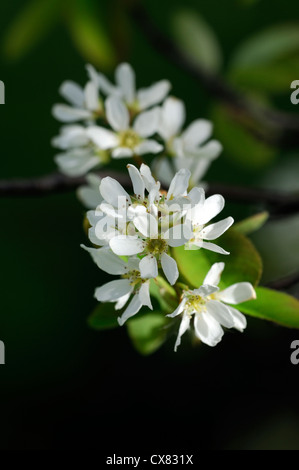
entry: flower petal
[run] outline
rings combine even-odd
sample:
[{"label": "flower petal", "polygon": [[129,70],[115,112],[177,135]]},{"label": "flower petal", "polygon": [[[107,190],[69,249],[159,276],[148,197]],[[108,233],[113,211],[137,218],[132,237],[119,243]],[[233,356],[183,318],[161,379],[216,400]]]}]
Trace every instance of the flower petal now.
[{"label": "flower petal", "polygon": [[132,292],[133,288],[130,283],[128,279],[123,279],[121,280],[115,280],[107,283],[100,287],[96,289],[94,295],[97,300],[103,302],[112,302],[117,300],[128,293]]},{"label": "flower petal", "polygon": [[143,241],[135,237],[131,237],[122,235],[115,237],[111,239],[109,243],[110,247],[114,253],[120,256],[129,256],[134,255],[140,253],[144,250],[144,245]]},{"label": "flower petal", "polygon": [[219,237],[234,223],[234,219],[231,217],[227,217],[227,218],[213,224],[211,224],[203,228],[200,233],[203,239],[209,240],[213,240]]},{"label": "flower petal", "polygon": [[217,286],[213,285],[203,285],[197,289],[194,289],[193,291],[195,295],[198,295],[202,297],[206,297],[218,291],[219,289]]},{"label": "flower petal", "polygon": [[131,199],[129,195],[120,184],[118,181],[110,177],[106,177],[101,180],[100,186],[100,192],[104,200],[110,204],[115,207],[123,206],[124,201],[131,203]]},{"label": "flower petal", "polygon": [[81,86],[76,83],[72,81],[67,81],[63,82],[59,89],[59,92],[61,96],[74,106],[79,108],[84,107],[84,92]]},{"label": "flower petal", "polygon": [[143,258],[142,259],[139,264],[140,276],[145,279],[150,278],[154,278],[158,276],[158,269],[157,262],[156,258],[151,255],[148,255]]},{"label": "flower petal", "polygon": [[185,169],[180,169],[175,175],[172,181],[168,190],[167,196],[167,200],[170,200],[178,196],[185,195],[187,194],[187,191],[191,174],[189,170]]},{"label": "flower petal", "polygon": [[96,111],[99,109],[100,105],[99,98],[98,89],[97,87],[93,81],[88,81],[84,89],[85,103],[85,104],[88,110],[92,111]]},{"label": "flower petal", "polygon": [[173,227],[163,234],[164,237],[167,241],[169,246],[174,247],[182,246],[183,245],[188,242],[192,235],[192,232],[189,225],[185,224],[181,224]]},{"label": "flower petal", "polygon": [[179,273],[176,261],[171,257],[165,253],[163,253],[161,257],[161,263],[163,271],[168,281],[171,285],[175,284],[179,276]]},{"label": "flower petal", "polygon": [[211,136],[212,130],[212,122],[202,119],[198,119],[191,123],[188,127],[183,133],[182,135],[184,143],[187,148],[193,148],[198,146],[204,142]]},{"label": "flower petal", "polygon": [[127,294],[126,294],[120,298],[118,300],[115,305],[115,310],[119,310],[122,309],[127,302],[130,296],[130,293],[129,293]]},{"label": "flower petal", "polygon": [[227,328],[230,328],[234,327],[234,321],[232,316],[229,310],[225,305],[220,302],[216,300],[211,300],[206,303],[206,308],[209,314],[219,323],[223,326]]},{"label": "flower petal", "polygon": [[161,111],[160,124],[158,132],[166,142],[167,141],[179,133],[184,123],[186,114],[185,110],[185,106],[182,100],[172,97],[168,97],[163,104]]},{"label": "flower petal", "polygon": [[106,248],[93,248],[87,247],[82,244],[80,246],[85,250],[90,253],[93,260],[97,265],[100,269],[112,275],[118,275],[125,274],[126,270],[126,263],[112,252]]},{"label": "flower petal", "polygon": [[155,83],[147,88],[143,88],[138,90],[137,95],[137,99],[139,106],[141,110],[148,108],[159,103],[164,100],[170,89],[172,84],[167,80],[162,80]]},{"label": "flower petal", "polygon": [[135,98],[135,75],[134,71],[131,66],[127,63],[121,63],[116,69],[115,74],[116,84],[121,89],[122,95],[126,102],[130,104],[134,102]]},{"label": "flower petal", "polygon": [[149,192],[154,188],[156,188],[156,181],[152,175],[151,171],[148,165],[142,164],[140,168],[140,173],[144,181],[147,191]]},{"label": "flower petal", "polygon": [[130,148],[124,147],[120,147],[113,149],[113,150],[111,154],[112,158],[118,159],[123,158],[132,157],[134,153],[133,152]]},{"label": "flower petal", "polygon": [[75,122],[81,120],[89,119],[92,117],[90,111],[83,109],[75,108],[68,105],[62,104],[57,104],[53,106],[52,111],[53,116],[58,120],[64,122]]},{"label": "flower petal", "polygon": [[227,306],[227,307],[232,315],[233,316],[234,324],[234,328],[242,332],[246,327],[247,325],[247,321],[245,316],[240,312],[236,309],[230,306]]},{"label": "flower petal", "polygon": [[153,308],[151,302],[149,288],[149,282],[147,281],[148,282],[144,282],[141,286],[138,293],[139,299],[142,304],[143,305],[147,306],[152,310]]},{"label": "flower petal", "polygon": [[221,340],[224,333],[219,323],[208,313],[204,313],[200,314],[195,314],[194,323],[195,332],[197,337],[204,343],[212,347],[216,346]]},{"label": "flower petal", "polygon": [[117,146],[119,141],[117,135],[113,132],[109,130],[99,126],[91,126],[86,129],[86,133],[89,137],[93,143],[94,143],[101,149],[109,149]]},{"label": "flower petal", "polygon": [[184,333],[189,329],[190,323],[190,318],[188,314],[186,313],[184,313],[180,325],[176,342],[174,347],[174,351],[176,352],[178,347],[181,343],[181,338]]},{"label": "flower petal", "polygon": [[133,165],[128,163],[127,168],[132,182],[134,193],[134,194],[142,200],[144,199],[144,197],[145,185],[140,173],[137,168]]},{"label": "flower petal", "polygon": [[143,235],[148,238],[156,238],[158,234],[158,222],[157,218],[152,215],[148,213],[143,213],[145,214],[140,214],[134,217],[133,222],[137,230]]},{"label": "flower petal", "polygon": [[254,289],[252,285],[248,282],[240,282],[233,285],[221,291],[217,294],[217,298],[224,302],[231,304],[236,304],[244,302],[256,298],[256,294]]},{"label": "flower petal", "polygon": [[107,119],[112,128],[116,131],[120,131],[128,129],[130,119],[128,110],[123,102],[117,97],[112,95],[107,98],[105,103],[106,113]]},{"label": "flower petal", "polygon": [[143,112],[137,116],[133,124],[133,128],[138,135],[145,138],[150,136],[157,132],[159,126],[160,112],[160,108],[156,107],[148,111]]},{"label": "flower petal", "polygon": [[207,250],[218,253],[226,255],[227,255],[231,254],[225,250],[217,245],[213,243],[203,241],[200,245],[201,245],[201,248],[207,249]]},{"label": "flower petal", "polygon": [[217,263],[214,263],[208,272],[203,282],[204,285],[209,285],[218,286],[218,285],[220,281],[221,275],[224,269],[225,265],[225,263],[221,262]]},{"label": "flower petal", "polygon": [[125,323],[127,319],[135,315],[141,309],[142,305],[139,299],[138,295],[134,295],[131,301],[128,306],[124,312],[121,317],[118,318],[118,322],[120,325],[121,326]]},{"label": "flower petal", "polygon": [[187,298],[185,297],[183,297],[183,299],[175,310],[171,314],[165,315],[168,317],[173,318],[177,316],[183,312],[185,305],[187,301]]},{"label": "flower petal", "polygon": [[163,146],[154,140],[150,139],[148,139],[143,141],[139,144],[134,147],[134,153],[137,155],[151,154],[155,154],[160,152],[163,150]]},{"label": "flower petal", "polygon": [[81,151],[81,149],[75,149],[66,153],[55,155],[54,159],[60,170],[60,171],[68,176],[79,176],[83,175],[93,168],[97,166],[100,162],[97,156],[94,155],[87,151]]},{"label": "flower petal", "polygon": [[196,215],[196,223],[201,224],[205,224],[208,222],[221,212],[225,204],[225,200],[224,199],[221,195],[217,194],[212,196],[211,196],[205,200],[203,207],[200,207],[200,209]]}]

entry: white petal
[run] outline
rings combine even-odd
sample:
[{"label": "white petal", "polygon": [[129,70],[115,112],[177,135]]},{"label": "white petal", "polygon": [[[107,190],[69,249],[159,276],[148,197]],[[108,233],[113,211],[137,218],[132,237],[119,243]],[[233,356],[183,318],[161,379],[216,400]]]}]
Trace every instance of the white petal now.
[{"label": "white petal", "polygon": [[109,274],[114,275],[120,275],[126,273],[126,263],[112,252],[106,248],[99,248],[99,249],[87,247],[81,244],[80,246],[88,252],[89,252],[93,260],[97,265],[101,269]]},{"label": "white petal", "polygon": [[232,315],[233,316],[234,324],[234,328],[242,332],[246,327],[247,325],[247,321],[245,316],[240,312],[234,308],[230,306],[227,306],[227,307]]},{"label": "white petal", "polygon": [[252,285],[248,282],[240,282],[233,285],[221,291],[217,294],[217,298],[224,302],[231,304],[236,304],[244,302],[256,298],[256,294],[254,289]]},{"label": "white petal", "polygon": [[150,192],[151,190],[152,189],[156,187],[156,181],[153,177],[150,169],[148,165],[142,164],[140,168],[140,173],[144,181],[147,191]]},{"label": "white petal", "polygon": [[131,301],[121,317],[118,318],[118,321],[121,327],[124,324],[127,319],[135,315],[139,311],[142,306],[142,305],[139,299],[138,295],[134,295]]},{"label": "white petal", "polygon": [[113,150],[111,154],[112,158],[118,159],[123,158],[132,157],[134,153],[133,152],[130,148],[124,147],[118,147]]},{"label": "white petal", "polygon": [[100,186],[100,191],[103,198],[106,201],[110,204],[115,207],[119,207],[124,204],[124,201],[131,203],[131,199],[129,195],[120,184],[118,181],[110,177],[106,177],[101,180]]},{"label": "white petal", "polygon": [[127,302],[130,296],[130,293],[129,293],[127,294],[126,294],[120,298],[118,300],[115,305],[115,310],[119,310],[122,309]]},{"label": "white petal", "polygon": [[211,285],[216,286],[219,284],[222,272],[223,272],[225,265],[225,263],[221,262],[217,263],[214,263],[208,272],[203,282],[203,284]]},{"label": "white petal", "polygon": [[175,226],[171,228],[166,232],[165,231],[164,237],[167,241],[169,246],[174,247],[182,246],[184,244],[188,242],[192,235],[192,231],[190,230],[190,226],[186,224],[181,224]]},{"label": "white petal", "polygon": [[234,223],[234,219],[231,217],[227,217],[227,218],[220,221],[216,223],[208,225],[201,230],[200,234],[203,239],[212,240],[213,240],[219,237]]},{"label": "white petal", "polygon": [[171,257],[165,253],[163,253],[161,257],[161,263],[163,271],[169,283],[172,285],[177,281],[179,274],[179,273],[176,261]]},{"label": "white petal", "polygon": [[185,313],[182,318],[180,325],[176,342],[174,347],[174,351],[176,352],[178,347],[181,343],[181,338],[183,334],[187,331],[190,325],[190,318],[188,314],[186,313]]},{"label": "white petal", "polygon": [[124,279],[120,280],[115,280],[105,284],[95,290],[95,297],[98,301],[105,302],[112,302],[117,300],[128,293],[132,292],[133,288],[130,283],[128,279]]},{"label": "white petal", "polygon": [[85,104],[88,110],[94,111],[98,110],[100,106],[98,90],[94,82],[90,81],[86,84],[84,91],[85,99]]},{"label": "white petal", "polygon": [[227,328],[231,328],[234,327],[234,321],[232,316],[229,310],[225,305],[220,302],[216,300],[211,300],[206,303],[206,308],[210,315],[219,323],[223,326]]},{"label": "white petal", "polygon": [[193,290],[194,294],[202,297],[206,297],[218,291],[219,289],[217,286],[213,285],[202,285],[200,288],[196,289]]},{"label": "white petal", "polygon": [[160,152],[163,150],[163,146],[154,140],[150,139],[148,139],[141,142],[141,143],[134,147],[134,153],[137,155],[151,154],[155,154]]},{"label": "white petal", "polygon": [[99,191],[88,186],[82,186],[77,189],[76,194],[81,203],[87,208],[89,209],[93,209],[97,207],[102,201],[102,197]]},{"label": "white petal", "polygon": [[211,164],[211,160],[203,158],[201,158],[197,160],[197,156],[193,159],[194,167],[193,165],[192,178],[192,183],[194,184],[198,184],[206,173]]},{"label": "white petal", "polygon": [[160,112],[159,108],[156,107],[148,111],[143,112],[137,116],[133,124],[133,128],[138,135],[145,138],[150,136],[157,132],[159,126]]},{"label": "white petal", "polygon": [[87,64],[86,67],[87,72],[90,80],[91,81],[98,87],[99,87],[99,75],[95,68],[90,64]]},{"label": "white petal", "polygon": [[137,93],[137,99],[139,106],[141,110],[148,108],[159,103],[164,100],[170,89],[172,84],[167,80],[161,80],[147,88],[139,89]]},{"label": "white petal", "polygon": [[158,271],[157,260],[151,255],[147,255],[140,261],[139,266],[140,274],[141,278],[147,279],[148,278],[154,278],[158,276]]},{"label": "white petal", "polygon": [[53,138],[51,142],[53,146],[66,150],[72,147],[79,147],[87,145],[89,142],[89,137],[87,136],[86,129],[82,126],[75,126],[69,125],[71,126],[64,126],[61,130],[61,134],[58,136]]},{"label": "white petal", "polygon": [[60,170],[62,172],[68,176],[72,176],[71,177],[84,175],[86,173],[91,169],[95,167],[100,164],[99,158],[89,153],[78,151],[81,149],[77,149],[73,150],[64,154],[55,155],[54,159]]},{"label": "white petal", "polygon": [[200,204],[203,205],[205,200],[205,193],[203,188],[195,187],[193,188],[192,188],[188,194],[188,198],[189,198],[192,204],[196,205]]},{"label": "white petal", "polygon": [[187,301],[186,297],[183,297],[183,299],[178,306],[175,311],[170,314],[166,315],[168,317],[173,318],[177,316],[183,312],[185,305]]},{"label": "white petal", "polygon": [[106,77],[106,76],[101,73],[97,73],[97,79],[100,89],[104,94],[109,95],[115,95],[121,97],[121,93],[120,89],[111,83]]},{"label": "white petal", "polygon": [[227,255],[231,254],[225,250],[217,245],[213,243],[207,242],[202,242],[201,245],[202,248],[218,253],[226,255]]},{"label": "white petal", "polygon": [[212,140],[210,141],[204,145],[196,149],[192,149],[192,151],[190,151],[190,155],[200,160],[205,160],[212,161],[217,158],[220,154],[222,152],[223,148],[220,142],[216,140]]},{"label": "white petal", "polygon": [[93,142],[101,149],[109,149],[114,147],[118,145],[119,140],[115,133],[104,128],[99,126],[91,126],[86,129],[86,133],[92,141]]},{"label": "white petal", "polygon": [[72,81],[67,81],[63,82],[59,89],[59,92],[63,98],[64,98],[75,107],[84,107],[84,92],[81,86],[76,83]]},{"label": "white petal", "polygon": [[152,215],[148,213],[144,213],[146,214],[141,214],[134,217],[133,222],[136,228],[140,233],[146,237],[151,238],[156,238],[158,234],[158,222],[157,218]]},{"label": "white petal", "polygon": [[120,236],[114,237],[114,238],[110,240],[110,247],[114,253],[120,256],[124,256],[128,255],[129,256],[134,255],[140,253],[144,250],[144,245],[143,241],[139,239],[134,237],[124,236]]},{"label": "white petal", "polygon": [[191,174],[189,170],[185,169],[182,169],[178,172],[177,172],[172,181],[168,190],[167,199],[168,200],[172,199],[177,196],[183,195],[183,196],[187,194],[187,191]]},{"label": "white petal", "polygon": [[142,304],[143,305],[147,306],[152,310],[153,308],[151,302],[149,288],[149,282],[147,281],[148,282],[144,282],[141,286],[138,293],[139,299]]},{"label": "white petal", "polygon": [[223,331],[220,325],[212,316],[207,313],[203,313],[201,314],[196,314],[194,320],[194,325],[196,336],[204,343],[208,345],[213,347],[217,345],[221,340],[223,335]]},{"label": "white petal", "polygon": [[225,204],[224,198],[220,195],[216,194],[216,195],[211,196],[205,200],[204,204],[196,218],[196,223],[201,224],[205,224],[208,222],[221,212]]},{"label": "white petal", "polygon": [[52,111],[53,116],[58,120],[64,122],[73,122],[81,120],[89,119],[92,117],[90,111],[82,109],[76,108],[63,104],[58,104],[53,106]]},{"label": "white petal", "polygon": [[186,114],[185,110],[185,106],[182,100],[172,97],[168,97],[165,101],[162,107],[161,114],[161,119],[158,133],[167,141],[171,138],[177,135],[180,131],[184,123]]},{"label": "white petal", "polygon": [[117,131],[127,130],[129,126],[129,121],[130,119],[128,110],[125,105],[120,99],[115,96],[111,96],[106,99],[105,105],[107,118],[107,119],[112,128]]},{"label": "white petal", "polygon": [[174,176],[174,170],[170,163],[169,159],[166,157],[161,157],[163,158],[157,157],[152,163],[152,167],[154,172],[162,183],[164,185],[168,188]]},{"label": "white petal", "polygon": [[127,103],[133,103],[135,99],[135,75],[134,71],[130,65],[126,63],[121,63],[116,69],[115,76],[117,85],[121,89],[122,95]]},{"label": "white petal", "polygon": [[187,129],[184,131],[182,136],[184,141],[185,146],[188,148],[196,147],[204,142],[211,136],[212,130],[212,122],[202,119],[198,119],[189,125]]},{"label": "white petal", "polygon": [[127,167],[132,182],[134,193],[135,195],[140,197],[142,201],[144,198],[145,185],[140,173],[136,167],[134,165],[128,164]]}]

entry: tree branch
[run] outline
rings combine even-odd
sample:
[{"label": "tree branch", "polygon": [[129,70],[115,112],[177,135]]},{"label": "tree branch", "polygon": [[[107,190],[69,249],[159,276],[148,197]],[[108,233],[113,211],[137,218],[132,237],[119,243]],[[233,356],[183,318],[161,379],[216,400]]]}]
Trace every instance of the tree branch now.
[{"label": "tree branch", "polygon": [[[299,212],[299,193],[291,194],[256,188],[228,185],[221,183],[213,182],[208,184],[206,191],[207,196],[219,193],[223,195],[225,199],[232,202],[252,204],[262,204],[267,206],[270,210],[271,214],[280,215],[285,215]],[[80,186],[86,184],[86,178],[82,176],[73,178],[63,175],[57,172],[37,178],[25,179],[0,180],[0,197],[35,197],[46,196],[50,194],[72,191],[76,189]],[[115,171],[107,170],[96,173],[101,177],[109,176],[118,180],[126,189],[131,189],[131,181],[128,175]]]},{"label": "tree branch", "polygon": [[[253,134],[259,139],[281,148],[294,148],[299,147],[299,118],[295,115],[277,111],[267,108],[261,106],[254,101],[247,98],[242,94],[237,91],[219,77],[210,72],[203,67],[190,61],[181,51],[162,31],[158,30],[156,26],[149,17],[145,9],[140,3],[134,2],[130,10],[131,15],[137,25],[146,36],[149,42],[158,53],[162,54],[169,60],[200,82],[213,97],[217,98],[227,105],[234,111],[235,118],[239,121],[242,120],[243,125]],[[247,122],[249,117],[252,122]]]}]

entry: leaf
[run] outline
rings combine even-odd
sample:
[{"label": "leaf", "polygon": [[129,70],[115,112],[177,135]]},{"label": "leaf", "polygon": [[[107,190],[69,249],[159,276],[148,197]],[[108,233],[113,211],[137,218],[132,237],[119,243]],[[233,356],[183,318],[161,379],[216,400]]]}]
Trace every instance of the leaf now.
[{"label": "leaf", "polygon": [[166,313],[171,313],[176,307],[177,302],[175,290],[159,275],[156,280],[152,279],[150,281],[150,295],[157,300],[162,311]]},{"label": "leaf", "polygon": [[218,39],[211,27],[196,11],[184,9],[180,9],[174,14],[172,20],[172,28],[174,38],[178,46],[187,57],[195,64],[199,64],[209,70],[215,72],[220,69],[222,61],[222,54]]},{"label": "leaf", "polygon": [[120,315],[120,311],[116,311],[114,307],[114,303],[100,303],[94,310],[88,318],[88,325],[92,328],[97,330],[101,330],[112,329],[120,326],[119,325],[117,319]]},{"label": "leaf", "polygon": [[242,303],[236,306],[237,309],[248,315],[262,319],[268,320],[290,328],[299,328],[299,301],[290,295],[263,287],[257,287],[256,289],[257,299],[252,301]]},{"label": "leaf", "polygon": [[33,0],[26,5],[24,9],[20,12],[9,27],[4,36],[3,41],[3,51],[7,58],[15,61],[20,59],[32,50],[46,35],[54,24],[55,20],[59,17],[61,2],[57,0]]},{"label": "leaf", "polygon": [[245,235],[250,234],[258,230],[265,224],[269,217],[269,213],[266,211],[264,211],[247,218],[235,224],[234,225],[233,230]]},{"label": "leaf", "polygon": [[246,281],[252,283],[254,286],[258,284],[262,273],[262,261],[257,251],[250,240],[243,235],[231,229],[216,241],[217,244],[230,252],[230,256],[221,255],[204,249],[196,250],[185,250],[183,246],[173,249],[173,254],[177,262],[180,272],[189,285],[197,288],[203,284],[203,281],[211,266],[217,262],[225,262],[225,268],[222,274],[219,286],[223,288],[227,287],[237,282],[241,282]]},{"label": "leaf", "polygon": [[273,160],[277,154],[277,150],[269,145],[255,138],[250,132],[245,129],[241,122],[237,121],[241,118],[233,116],[229,110],[224,106],[218,105],[214,107],[212,116],[215,126],[215,133],[217,137],[222,143],[226,151],[225,156],[236,163],[241,167],[254,171],[259,170],[269,165]]},{"label": "leaf", "polygon": [[164,328],[168,321],[167,318],[158,312],[151,312],[142,316],[138,316],[133,318],[127,322],[128,333],[134,346],[139,353],[143,355],[149,355],[156,351],[164,342],[167,336],[167,330]]},{"label": "leaf", "polygon": [[101,69],[109,69],[115,65],[116,61],[116,53],[110,39],[104,26],[104,22],[101,16],[101,12],[97,5],[92,2],[86,2],[81,0],[72,5],[69,17],[69,27],[73,40],[79,51],[86,60],[97,66],[101,67]]}]

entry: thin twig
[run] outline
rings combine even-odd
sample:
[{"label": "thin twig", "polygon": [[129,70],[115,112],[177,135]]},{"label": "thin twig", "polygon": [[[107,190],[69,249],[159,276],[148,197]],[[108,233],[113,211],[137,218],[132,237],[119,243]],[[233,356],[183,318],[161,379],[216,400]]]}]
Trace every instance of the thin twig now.
[{"label": "thin twig", "polygon": [[299,117],[295,115],[273,110],[259,105],[256,101],[250,100],[233,88],[221,78],[215,75],[199,65],[192,62],[181,51],[162,31],[157,28],[148,15],[145,8],[138,2],[133,2],[133,6],[130,9],[130,13],[136,24],[143,32],[152,46],[169,60],[200,82],[213,97],[218,99],[227,105],[232,109],[237,120],[242,122],[247,129],[259,139],[282,148],[294,148],[299,147]]}]

